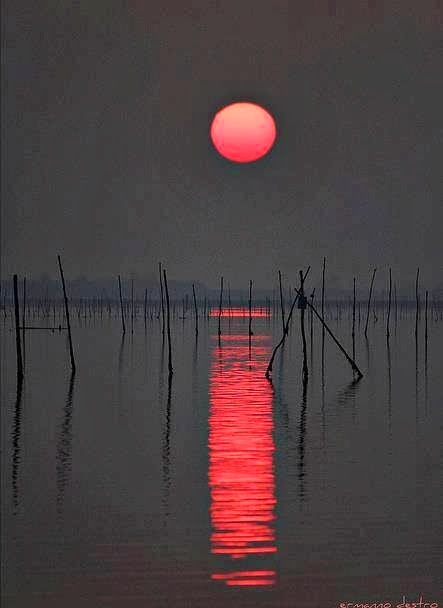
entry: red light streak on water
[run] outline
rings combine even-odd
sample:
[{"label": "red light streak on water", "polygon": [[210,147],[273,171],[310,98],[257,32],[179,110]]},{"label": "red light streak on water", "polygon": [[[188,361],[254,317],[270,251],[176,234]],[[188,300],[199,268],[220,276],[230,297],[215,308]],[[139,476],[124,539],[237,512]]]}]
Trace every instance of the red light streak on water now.
[{"label": "red light streak on water", "polygon": [[[249,318],[249,308],[245,307],[227,307],[221,309],[221,317],[244,317]],[[267,318],[271,316],[268,308],[251,308],[251,317],[256,318],[256,317]],[[220,312],[218,308],[212,308],[210,311],[210,317],[218,317]]]},{"label": "red light streak on water", "polygon": [[[274,444],[273,440],[272,391],[264,373],[272,345],[269,336],[253,335],[249,349],[249,337],[244,335],[223,336],[221,347],[214,345],[210,381],[209,454],[209,482],[211,494],[211,520],[213,531],[211,537],[211,553],[238,561],[244,558],[264,556],[277,552],[274,527],[274,509],[276,504],[273,460]],[[246,586],[271,585],[275,583],[275,570],[245,570],[228,573],[212,574],[213,580],[224,580],[225,584]]]}]

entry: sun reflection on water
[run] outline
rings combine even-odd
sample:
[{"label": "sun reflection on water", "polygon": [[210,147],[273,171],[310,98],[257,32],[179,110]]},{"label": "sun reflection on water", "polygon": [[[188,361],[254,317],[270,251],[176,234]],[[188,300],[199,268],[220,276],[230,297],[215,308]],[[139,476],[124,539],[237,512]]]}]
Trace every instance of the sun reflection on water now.
[{"label": "sun reflection on water", "polygon": [[230,586],[253,586],[274,585],[276,571],[269,568],[240,570],[238,566],[239,560],[255,558],[265,559],[277,551],[274,528],[275,484],[273,459],[274,445],[273,437],[272,388],[264,377],[264,372],[271,348],[270,336],[262,335],[247,336],[243,334],[223,336],[220,344],[216,343],[213,348],[210,382],[209,453],[209,483],[211,495],[211,520],[212,526],[211,553],[224,558],[223,567],[232,568],[231,560],[235,560],[237,568],[232,571],[211,574],[214,580],[221,580]]}]

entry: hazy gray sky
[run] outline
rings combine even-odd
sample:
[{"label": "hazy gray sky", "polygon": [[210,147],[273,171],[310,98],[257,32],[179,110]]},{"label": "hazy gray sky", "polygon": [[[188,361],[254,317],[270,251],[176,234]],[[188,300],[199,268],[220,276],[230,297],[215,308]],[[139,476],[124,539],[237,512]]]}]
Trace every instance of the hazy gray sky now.
[{"label": "hazy gray sky", "polygon": [[[4,279],[14,271],[29,276],[57,272],[56,254],[61,252],[69,276],[152,274],[161,259],[174,279],[198,279],[214,287],[222,273],[233,286],[244,286],[250,277],[263,287],[274,282],[277,268],[296,278],[298,269],[311,264],[318,274],[323,255],[327,255],[329,272],[348,284],[353,272],[368,280],[369,268],[392,266],[400,280],[413,278],[416,266],[421,265],[423,281],[430,285],[442,283],[443,189],[443,8],[437,0],[397,1],[256,0],[194,1],[40,1],[4,0],[3,93],[2,267]],[[275,115],[279,138],[268,157],[248,165],[236,165],[218,156],[207,134],[213,113],[227,102],[246,99],[263,104]]]}]

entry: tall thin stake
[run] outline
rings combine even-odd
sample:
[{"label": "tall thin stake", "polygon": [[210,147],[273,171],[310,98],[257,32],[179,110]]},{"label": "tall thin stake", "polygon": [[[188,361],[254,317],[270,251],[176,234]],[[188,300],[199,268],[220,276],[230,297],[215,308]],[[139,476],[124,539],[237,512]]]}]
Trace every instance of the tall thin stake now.
[{"label": "tall thin stake", "polygon": [[356,310],[356,279],[357,278],[353,277],[353,298],[352,319],[352,346],[353,354],[352,358],[355,359],[355,332]]},{"label": "tall thin stake", "polygon": [[248,334],[250,338],[253,334],[252,329],[252,286],[253,282],[251,279],[249,282],[249,325]]},{"label": "tall thin stake", "polygon": [[195,335],[198,336],[198,313],[196,297],[195,288],[194,284],[192,284],[193,298],[194,305],[195,323]]},{"label": "tall thin stake", "polygon": [[124,308],[123,303],[122,292],[121,279],[120,275],[118,275],[119,295],[121,312],[122,330],[122,331],[124,335],[126,330],[125,321]]},{"label": "tall thin stake", "polygon": [[298,304],[300,311],[300,321],[302,341],[303,353],[303,380],[306,381],[308,377],[307,354],[306,339],[304,318],[305,316],[305,311],[307,304],[307,300],[304,294],[304,282],[303,271],[300,269],[299,274],[300,279],[299,304]]},{"label": "tall thin stake", "polygon": [[386,336],[388,340],[390,336],[390,319],[391,309],[392,287],[392,272],[390,267],[389,269],[389,285],[388,306],[387,319],[386,332]]},{"label": "tall thin stake", "polygon": [[418,332],[419,310],[420,306],[419,295],[419,268],[417,268],[416,277],[415,291],[416,297],[416,305],[415,326],[415,336],[417,336]]},{"label": "tall thin stake", "polygon": [[427,345],[428,337],[428,290],[426,290],[425,293],[425,342]]},{"label": "tall thin stake", "polygon": [[25,367],[26,363],[26,346],[25,339],[26,317],[26,308],[27,304],[26,297],[26,277],[24,277],[23,280],[23,300],[22,323],[22,330],[23,352],[23,364]]},{"label": "tall thin stake", "polygon": [[[326,259],[324,256],[323,260],[322,273],[322,282],[321,305],[321,315],[324,320],[325,314],[325,273]],[[322,370],[324,370],[324,357],[325,337],[325,330],[322,326]]]},{"label": "tall thin stake", "polygon": [[161,262],[158,263],[159,273],[160,290],[161,302],[162,324],[162,335],[166,334],[165,333],[165,320],[164,299],[163,290],[162,273],[162,269]]},{"label": "tall thin stake", "polygon": [[23,280],[23,302],[22,321],[22,327],[24,333],[26,321],[26,277],[24,277]]},{"label": "tall thin stake", "polygon": [[[310,312],[310,341],[311,361],[311,365],[312,365],[313,345],[313,312],[311,307]],[[310,296],[311,305],[313,304],[314,300],[315,292],[315,288],[314,288]]]},{"label": "tall thin stake", "polygon": [[367,336],[368,325],[369,319],[370,309],[372,294],[373,286],[377,268],[374,268],[373,271],[370,287],[368,302],[367,307],[367,314],[365,328],[364,334],[366,338]]},{"label": "tall thin stake", "polygon": [[223,287],[223,275],[220,279],[220,287],[219,304],[218,325],[218,333],[219,339],[220,341],[221,331],[221,325],[222,307]]},{"label": "tall thin stake", "polygon": [[280,301],[281,314],[282,326],[283,331],[285,331],[285,316],[284,301],[283,296],[282,281],[282,277],[280,269],[278,272],[279,281]]},{"label": "tall thin stake", "polygon": [[171,336],[170,325],[170,307],[169,294],[166,274],[166,270],[163,268],[163,275],[165,291],[167,311],[167,327],[168,349],[168,361],[169,377],[171,377],[173,373],[172,358]]},{"label": "tall thin stake", "polygon": [[131,333],[134,333],[134,280],[135,279],[131,278]]},{"label": "tall thin stake", "polygon": [[17,276],[15,273],[13,277],[14,307],[15,311],[16,349],[17,369],[17,381],[20,382],[23,378],[23,366],[21,346],[20,329],[19,299],[18,296],[18,281]]},{"label": "tall thin stake", "polygon": [[64,300],[65,310],[68,332],[68,336],[70,355],[72,373],[75,373],[76,368],[73,349],[71,329],[69,311],[68,298],[67,298],[65,281],[63,271],[60,255],[58,255],[58,261],[63,290],[63,294]]}]

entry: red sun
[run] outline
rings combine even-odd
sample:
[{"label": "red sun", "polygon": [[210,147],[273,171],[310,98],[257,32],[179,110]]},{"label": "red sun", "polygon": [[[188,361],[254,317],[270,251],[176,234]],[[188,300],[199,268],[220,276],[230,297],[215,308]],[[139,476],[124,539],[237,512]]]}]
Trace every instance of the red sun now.
[{"label": "red sun", "polygon": [[270,113],[261,106],[250,102],[237,102],[226,106],[217,112],[211,124],[210,133],[211,139],[216,149],[221,155],[229,160],[240,163],[245,163],[257,160],[267,154],[274,144],[276,136],[276,127],[274,119]]}]

